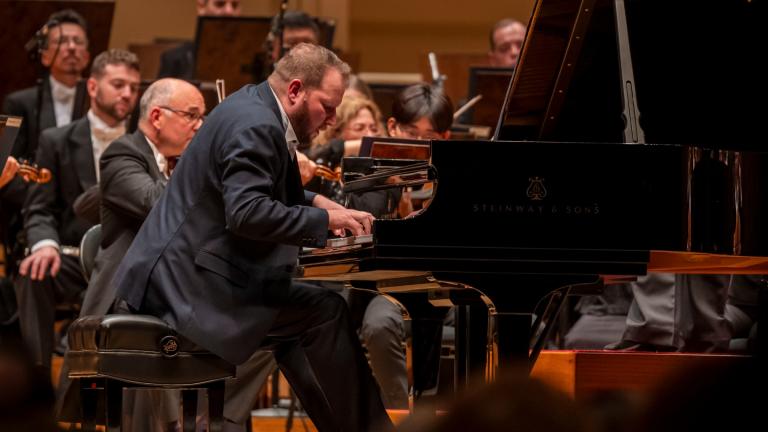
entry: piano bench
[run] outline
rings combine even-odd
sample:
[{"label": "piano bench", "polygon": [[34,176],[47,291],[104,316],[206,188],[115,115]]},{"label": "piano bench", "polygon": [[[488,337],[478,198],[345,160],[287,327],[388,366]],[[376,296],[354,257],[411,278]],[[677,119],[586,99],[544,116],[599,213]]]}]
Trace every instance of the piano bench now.
[{"label": "piano bench", "polygon": [[84,430],[95,430],[96,423],[106,425],[108,430],[120,427],[123,389],[133,387],[182,390],[183,404],[184,430],[195,430],[195,418],[197,390],[203,388],[208,390],[210,430],[221,430],[223,423],[224,381],[235,376],[235,367],[212,353],[199,347],[178,334],[164,322],[156,317],[143,315],[82,316],[70,326],[68,334],[69,348],[67,355],[70,379],[79,380]]}]

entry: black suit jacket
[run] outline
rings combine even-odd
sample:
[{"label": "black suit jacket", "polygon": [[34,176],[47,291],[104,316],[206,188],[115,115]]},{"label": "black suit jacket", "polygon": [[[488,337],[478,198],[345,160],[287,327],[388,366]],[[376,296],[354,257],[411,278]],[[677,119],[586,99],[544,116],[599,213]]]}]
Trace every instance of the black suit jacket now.
[{"label": "black suit jacket", "polygon": [[1,113],[10,115],[21,116],[23,120],[11,154],[16,157],[20,157],[33,160],[38,143],[38,135],[42,130],[56,126],[56,121],[49,79],[42,80],[43,96],[38,124],[38,87],[34,86],[11,93],[4,100]]},{"label": "black suit jacket", "polygon": [[115,287],[110,283],[117,267],[131,244],[142,223],[166,187],[167,180],[158,168],[153,152],[141,131],[137,131],[132,134],[127,134],[112,142],[102,155],[100,161],[101,178],[100,183],[102,239],[81,311],[81,316],[107,314],[116,297]]},{"label": "black suit jacket", "polygon": [[243,363],[257,350],[279,311],[280,295],[290,282],[300,245],[320,247],[325,245],[328,222],[327,211],[307,206],[315,195],[303,191],[296,161],[291,159],[286,143],[278,105],[268,84],[244,86],[214,109],[192,141],[175,169],[166,190],[145,221],[112,280],[120,297],[136,310],[158,316],[190,340],[235,364]]},{"label": "black suit jacket", "polygon": [[192,42],[185,42],[174,48],[168,50],[162,53],[160,68],[158,74],[158,78],[170,77],[188,80],[195,79],[195,44]]},{"label": "black suit jacket", "polygon": [[45,184],[33,184],[29,188],[23,211],[27,242],[30,247],[39,241],[45,239],[52,239],[58,241],[60,245],[78,245],[84,233],[92,224],[76,215],[73,208],[73,203],[80,194],[88,188],[96,184],[96,179],[90,130],[90,124],[86,116],[63,127],[48,129],[41,133],[36,163],[40,166],[51,170],[52,178],[50,182]]}]

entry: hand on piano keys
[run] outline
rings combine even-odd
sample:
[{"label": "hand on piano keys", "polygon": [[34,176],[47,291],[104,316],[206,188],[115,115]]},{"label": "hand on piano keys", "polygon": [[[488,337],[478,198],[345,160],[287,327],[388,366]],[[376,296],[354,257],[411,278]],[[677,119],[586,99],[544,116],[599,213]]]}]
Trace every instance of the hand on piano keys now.
[{"label": "hand on piano keys", "polygon": [[329,219],[329,228],[336,236],[344,237],[347,230],[354,236],[358,236],[370,234],[374,217],[371,213],[350,209],[340,208],[338,209],[328,209]]}]

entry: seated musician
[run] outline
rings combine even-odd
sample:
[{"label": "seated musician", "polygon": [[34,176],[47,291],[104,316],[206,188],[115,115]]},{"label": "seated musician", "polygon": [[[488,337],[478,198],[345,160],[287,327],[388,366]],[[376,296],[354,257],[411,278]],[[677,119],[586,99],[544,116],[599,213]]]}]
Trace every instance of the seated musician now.
[{"label": "seated musician", "polygon": [[[255,81],[266,79],[273,69],[273,65],[294,46],[300,43],[318,44],[320,40],[320,30],[313,17],[302,11],[286,11],[282,18],[282,32],[278,15],[273,17],[269,34],[264,42],[264,54],[255,60],[252,73]],[[282,48],[280,44],[281,32],[282,34]]]},{"label": "seated musician", "polygon": [[515,68],[518,58],[526,33],[526,26],[521,22],[513,19],[505,18],[496,23],[490,33],[490,50],[488,54],[490,65],[496,67]]},{"label": "seated musician", "polygon": [[75,215],[72,206],[76,198],[88,188],[97,183],[99,178],[98,161],[103,152],[113,140],[125,133],[126,120],[136,103],[140,78],[138,58],[126,50],[113,49],[100,54],[93,63],[87,85],[91,108],[85,116],[63,127],[48,129],[41,134],[36,162],[40,167],[49,169],[52,174],[50,183],[33,184],[29,189],[24,207],[24,226],[27,242],[30,246],[30,254],[21,263],[16,288],[19,311],[19,322],[23,339],[37,364],[50,369],[54,343],[55,307],[57,303],[79,302],[79,297],[86,285],[78,259],[67,252],[74,245],[78,245],[83,235],[91,224]]},{"label": "seated musician", "polygon": [[[387,121],[387,129],[389,136],[398,138],[431,140],[450,139],[450,130],[453,120],[453,105],[449,97],[439,89],[427,84],[415,84],[404,89],[398,96],[392,106],[392,116]],[[411,215],[413,211],[428,206],[428,200],[423,202],[411,199],[409,191],[406,191],[400,201],[398,213],[402,218]],[[431,189],[431,184],[425,184],[423,190]]]},{"label": "seated musician", "polygon": [[[393,409],[408,408],[408,384],[405,354],[401,346],[405,336],[405,328],[400,310],[383,297],[352,291],[348,297],[353,317],[358,321],[360,335],[368,350],[372,368],[381,388],[385,407]],[[390,136],[411,139],[449,139],[453,112],[452,102],[443,92],[427,84],[416,84],[405,89],[399,94],[392,106],[393,116],[387,120],[387,129]],[[446,308],[436,308],[417,297],[406,294],[398,297],[412,315],[412,330],[418,339],[429,342],[414,349],[415,368],[415,390],[417,394],[436,385],[436,375],[439,363],[439,350],[431,350],[435,346],[439,347]],[[363,193],[358,201],[352,200],[350,205],[360,210],[363,202],[368,205],[365,209],[379,215],[393,211],[386,194],[401,193],[395,189]],[[401,203],[394,211],[404,218],[414,210],[408,193],[404,192],[395,202]]]},{"label": "seated musician", "polygon": [[[45,72],[38,85],[15,91],[6,96],[0,110],[3,114],[22,117],[23,121],[10,154],[18,160],[22,159],[33,160],[37,151],[40,132],[48,128],[65,126],[83,114],[75,105],[77,85],[88,65],[91,58],[87,30],[87,24],[81,15],[71,9],[64,9],[51,14],[44,26],[48,34],[38,33],[36,45],[34,49],[38,49],[40,66]],[[18,240],[23,223],[21,212],[30,184],[19,178],[11,181],[0,193],[0,231],[2,235],[1,241],[10,253],[6,259],[6,274],[10,275],[16,272],[15,264],[23,258],[24,245]]]}]

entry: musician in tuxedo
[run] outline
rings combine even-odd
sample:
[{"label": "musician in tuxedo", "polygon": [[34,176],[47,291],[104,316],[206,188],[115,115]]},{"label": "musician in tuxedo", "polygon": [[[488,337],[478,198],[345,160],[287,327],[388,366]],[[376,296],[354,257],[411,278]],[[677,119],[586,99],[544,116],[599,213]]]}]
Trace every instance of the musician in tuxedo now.
[{"label": "musician in tuxedo", "polygon": [[[4,99],[1,112],[4,114],[24,117],[11,153],[16,159],[34,160],[40,132],[48,128],[65,126],[75,119],[76,115],[82,115],[74,104],[77,85],[90,60],[86,22],[78,13],[70,9],[66,9],[53,13],[44,24],[47,34],[39,33],[40,63],[45,71],[38,85],[13,92]],[[7,274],[15,273],[15,261],[23,258],[22,245],[17,244],[16,238],[22,227],[21,209],[27,194],[28,184],[19,178],[10,182],[0,193],[0,226],[4,230],[1,240],[7,248],[6,269]]]},{"label": "musician in tuxedo", "polygon": [[525,37],[527,29],[524,23],[517,20],[506,18],[497,22],[492,29],[489,36],[490,48],[488,55],[490,65],[495,67],[514,68],[517,63],[519,54],[521,50]]},{"label": "musician in tuxedo", "polygon": [[[176,47],[163,52],[161,56],[161,62],[158,74],[158,78],[169,77],[173,77],[187,80],[191,80],[195,78],[195,54],[196,48],[195,43],[191,41],[187,41]],[[197,16],[240,16],[241,12],[241,0],[195,0],[197,12]]]},{"label": "musician in tuxedo", "polygon": [[[270,30],[263,44],[264,52],[258,55],[254,61],[252,73],[256,80],[266,79],[273,69],[273,65],[278,61],[283,54],[289,51],[294,46],[300,43],[318,44],[320,40],[320,29],[314,18],[303,11],[292,10],[284,12],[282,18],[279,14],[273,17]],[[280,45],[282,34],[282,50]]]},{"label": "musician in tuxedo", "polygon": [[31,253],[21,262],[16,288],[22,337],[37,364],[50,368],[54,339],[53,328],[56,304],[62,302],[79,302],[79,297],[86,285],[77,258],[63,253],[73,245],[77,245],[90,224],[75,215],[71,205],[81,193],[98,182],[99,172],[96,167],[101,154],[113,140],[125,133],[126,119],[136,103],[140,78],[138,60],[134,54],[123,50],[112,49],[101,54],[94,60],[87,84],[91,107],[86,116],[64,127],[49,129],[42,133],[36,163],[52,172],[50,183],[31,185],[24,207],[24,228]]},{"label": "musician in tuxedo", "polygon": [[227,98],[209,115],[181,159],[166,190],[141,227],[113,279],[119,297],[134,311],[159,317],[191,341],[234,364],[242,364],[257,350],[268,348],[319,430],[363,431],[391,427],[371,373],[351,325],[344,300],[335,293],[291,279],[300,246],[325,247],[329,229],[340,235],[344,229],[355,235],[369,234],[373,218],[369,213],[346,209],[322,196],[306,193],[301,185],[294,149],[335,121],[335,109],[341,101],[350,68],[327,49],[309,44],[298,44],[280,61],[266,83],[246,86]]}]

